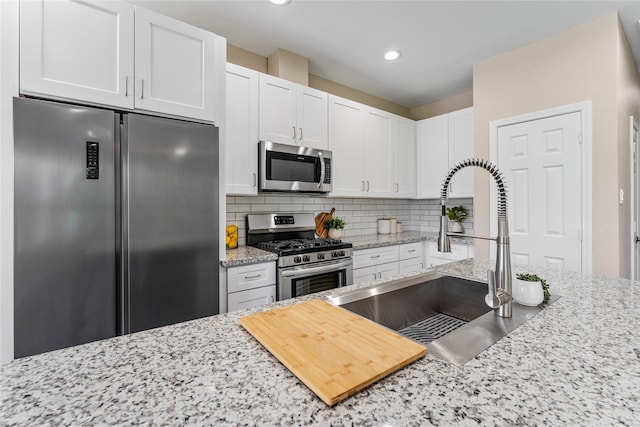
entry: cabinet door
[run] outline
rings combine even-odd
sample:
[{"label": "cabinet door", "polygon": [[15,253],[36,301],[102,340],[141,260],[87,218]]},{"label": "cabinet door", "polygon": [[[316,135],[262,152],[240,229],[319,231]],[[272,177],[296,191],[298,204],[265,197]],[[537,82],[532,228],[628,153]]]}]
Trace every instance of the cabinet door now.
[{"label": "cabinet door", "polygon": [[376,265],[371,267],[367,267],[363,268],[353,269],[353,284],[359,284],[369,282],[376,280],[377,274],[376,269]]},{"label": "cabinet door", "polygon": [[394,277],[399,274],[398,262],[384,264],[377,266],[378,275],[378,279],[386,279]]},{"label": "cabinet door", "polygon": [[298,130],[296,126],[296,84],[279,78],[264,74],[260,74],[260,80],[259,100],[259,140],[290,144],[298,144]]},{"label": "cabinet door", "polygon": [[448,115],[442,115],[432,118],[422,120],[417,123],[417,139],[418,161],[417,165],[418,177],[418,198],[440,198],[441,185],[449,170],[449,146],[448,142],[449,136],[449,120]]},{"label": "cabinet door", "polygon": [[[375,110],[367,110],[365,118],[365,140],[364,149],[366,188],[367,197],[393,197],[393,146],[392,142],[393,134],[393,120],[390,114]],[[354,157],[352,161],[358,159]]]},{"label": "cabinet door", "polygon": [[328,144],[327,137],[328,131],[327,122],[328,108],[327,93],[314,89],[299,85],[297,95],[297,111],[296,118],[298,130],[298,141],[301,145],[321,149],[328,149]]},{"label": "cabinet door", "polygon": [[257,194],[257,156],[258,134],[258,106],[259,72],[232,64],[227,64],[226,78],[227,82],[226,110],[226,186],[228,194],[234,194],[253,195]]},{"label": "cabinet door", "polygon": [[364,110],[361,104],[334,96],[329,96],[329,147],[333,154],[332,163],[332,189],[331,196],[365,196],[365,185],[363,153],[364,148]]},{"label": "cabinet door", "polygon": [[[473,128],[473,108],[468,108],[449,114],[449,152],[450,168],[459,162],[474,157]],[[450,198],[461,197],[473,197],[474,189],[474,176],[475,168],[469,167],[463,169],[456,173],[451,182],[450,193]]]},{"label": "cabinet door", "polygon": [[394,197],[399,198],[415,198],[417,178],[416,173],[416,122],[412,120],[398,117],[395,120],[394,153]]},{"label": "cabinet door", "polygon": [[[136,93],[135,108],[215,122],[217,110],[215,112],[216,98],[221,98],[225,94],[216,92],[216,79],[221,79],[224,74],[224,64],[225,48],[221,38],[207,31],[136,6],[135,21],[135,51]],[[216,59],[217,49],[221,57]]]},{"label": "cabinet door", "polygon": [[57,98],[83,101],[125,108],[133,108],[134,42],[134,7],[123,2],[53,1],[36,1],[21,1],[20,8],[20,88],[21,93],[47,95]]}]

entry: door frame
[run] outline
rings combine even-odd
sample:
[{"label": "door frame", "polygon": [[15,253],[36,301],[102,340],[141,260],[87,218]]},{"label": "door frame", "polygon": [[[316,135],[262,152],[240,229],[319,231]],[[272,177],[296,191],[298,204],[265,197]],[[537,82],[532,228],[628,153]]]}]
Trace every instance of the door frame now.
[{"label": "door frame", "polygon": [[637,145],[634,145],[634,133],[636,136],[636,141],[640,142],[640,125],[633,115],[629,116],[630,130],[630,153],[633,153],[630,157],[630,192],[631,226],[631,236],[630,240],[631,250],[631,265],[630,278],[633,280],[639,280],[639,266],[637,262],[637,253],[638,249],[635,241],[635,237],[638,233],[638,222],[640,215],[636,208],[636,192],[640,183],[640,157]]},{"label": "door frame", "polygon": [[[492,121],[489,124],[489,143],[490,161],[497,165],[498,153],[498,130],[502,127],[578,112],[581,114],[581,158],[580,162],[582,203],[581,209],[582,237],[582,275],[592,275],[592,105],[591,100],[552,108]],[[491,208],[490,217],[490,235],[495,235],[497,231],[497,213]],[[490,185],[490,206],[496,206],[497,198],[495,186]],[[491,247],[496,247],[494,242]]]}]

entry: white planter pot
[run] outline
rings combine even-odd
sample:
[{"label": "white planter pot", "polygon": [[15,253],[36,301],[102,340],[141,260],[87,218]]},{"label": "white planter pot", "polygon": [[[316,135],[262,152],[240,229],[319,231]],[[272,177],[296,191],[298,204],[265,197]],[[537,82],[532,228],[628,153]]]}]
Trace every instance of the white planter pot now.
[{"label": "white planter pot", "polygon": [[456,233],[461,233],[463,232],[463,228],[461,224],[461,223],[453,221],[453,222],[449,223],[451,224],[450,231]]},{"label": "white planter pot", "polygon": [[536,306],[542,303],[544,299],[544,293],[541,282],[532,282],[514,278],[512,282],[512,296],[514,301],[522,305],[531,306]]},{"label": "white planter pot", "polygon": [[341,239],[343,236],[343,229],[329,229],[328,236],[329,238],[334,239]]}]

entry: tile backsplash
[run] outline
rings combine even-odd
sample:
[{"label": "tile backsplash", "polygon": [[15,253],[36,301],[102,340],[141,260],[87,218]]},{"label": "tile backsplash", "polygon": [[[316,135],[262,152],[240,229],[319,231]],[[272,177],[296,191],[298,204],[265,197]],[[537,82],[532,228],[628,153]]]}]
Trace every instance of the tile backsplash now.
[{"label": "tile backsplash", "polygon": [[[337,209],[333,217],[339,217],[345,220],[346,224],[344,231],[345,237],[373,234],[377,234],[377,219],[383,217],[394,217],[401,221],[403,231],[437,232],[439,228],[440,205],[439,200],[381,199],[317,197],[306,195],[261,195],[257,196],[227,196],[226,203],[226,224],[237,224],[239,228],[239,236],[238,243],[242,245],[246,244],[246,217],[248,213],[310,212],[316,215],[321,212],[328,212],[333,208]],[[450,199],[450,206],[462,205],[467,208],[469,215],[463,223],[464,230],[468,233],[473,233],[473,198],[464,198],[462,199]]]}]

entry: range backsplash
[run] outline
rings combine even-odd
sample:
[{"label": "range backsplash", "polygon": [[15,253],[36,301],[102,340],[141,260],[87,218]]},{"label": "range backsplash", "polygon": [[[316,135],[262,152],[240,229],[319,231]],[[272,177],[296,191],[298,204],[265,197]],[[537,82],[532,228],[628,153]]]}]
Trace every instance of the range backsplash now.
[{"label": "range backsplash", "polygon": [[[318,197],[298,195],[261,195],[259,196],[227,196],[226,202],[227,206],[226,223],[238,225],[238,244],[242,245],[246,244],[246,214],[251,213],[294,212],[311,212],[315,215],[321,212],[329,212],[333,206],[336,210],[333,216],[343,218],[347,224],[344,230],[345,237],[373,234],[377,234],[377,219],[383,217],[394,217],[401,221],[403,231],[437,232],[439,227],[440,206],[438,200],[380,199]],[[462,199],[450,199],[450,206],[462,205],[467,208],[469,215],[463,223],[464,231],[473,234],[473,198],[464,198]]]}]

